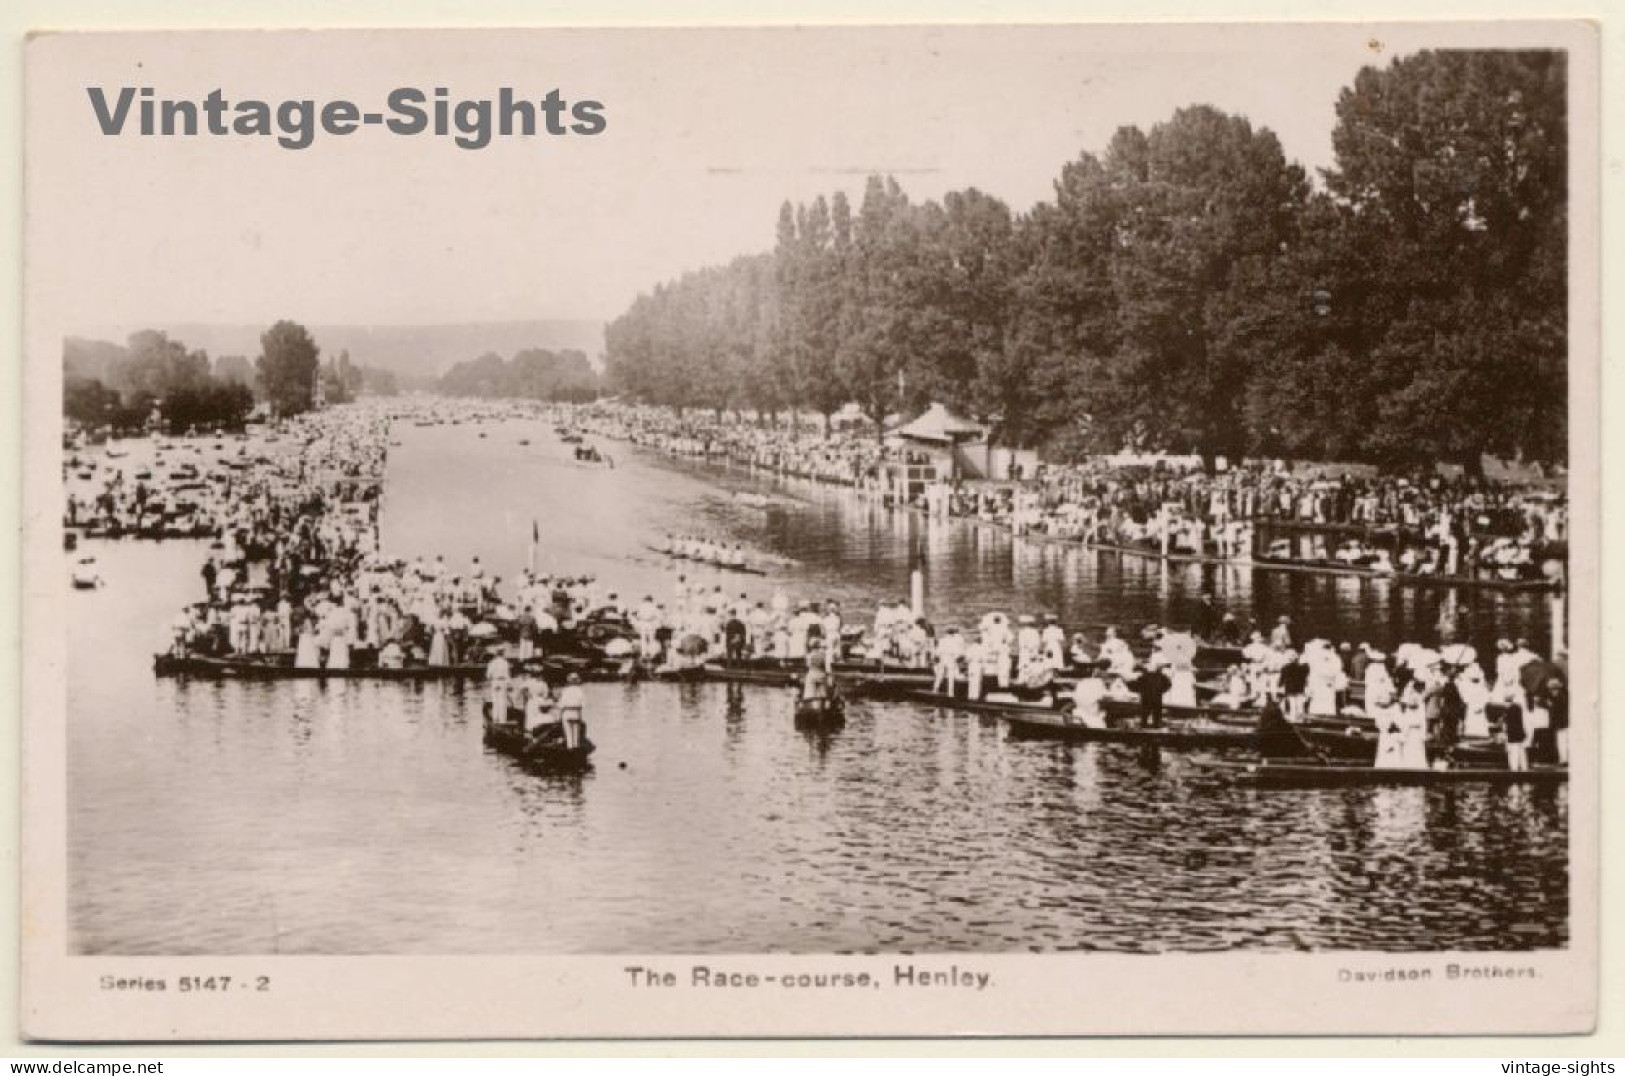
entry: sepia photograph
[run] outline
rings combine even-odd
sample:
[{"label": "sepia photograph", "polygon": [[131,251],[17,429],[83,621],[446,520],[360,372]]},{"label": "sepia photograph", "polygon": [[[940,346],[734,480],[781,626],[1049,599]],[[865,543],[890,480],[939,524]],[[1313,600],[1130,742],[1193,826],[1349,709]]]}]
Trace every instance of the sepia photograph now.
[{"label": "sepia photograph", "polygon": [[[25,1026],[73,1037],[667,1034],[1584,1031],[1595,1018],[1597,823],[1596,38],[1581,23],[1125,25],[40,35],[28,47],[26,694]],[[391,979],[397,992],[489,1003],[481,1015],[340,997],[319,1017],[319,969]],[[611,1002],[577,1019],[567,997]]]}]

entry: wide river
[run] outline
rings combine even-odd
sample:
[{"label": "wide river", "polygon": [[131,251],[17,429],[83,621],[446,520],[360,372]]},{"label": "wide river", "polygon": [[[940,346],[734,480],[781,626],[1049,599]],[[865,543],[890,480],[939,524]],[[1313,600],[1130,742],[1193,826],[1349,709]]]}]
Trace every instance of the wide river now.
[{"label": "wide river", "polygon": [[[1568,944],[1568,789],[1366,789],[1278,793],[1241,789],[1177,753],[1149,761],[1130,748],[1011,740],[999,721],[903,705],[853,703],[845,729],[819,738],[795,731],[785,691],[705,685],[587,686],[596,767],[575,778],[539,778],[481,746],[480,690],[440,684],[197,683],[155,679],[150,664],[178,607],[201,596],[201,543],[90,542],[108,586],[71,594],[68,767],[70,919],[75,952],[121,954],[363,954],[860,952],[1297,949],[1534,949]],[[717,576],[730,593],[839,598],[850,616],[869,616],[878,597],[906,598],[910,565],[925,564],[928,613],[941,624],[991,610],[1054,612],[1074,626],[1182,621],[1204,587],[1249,620],[1291,614],[1299,635],[1393,643],[1434,637],[1445,597],[1379,583],[1160,566],[1012,539],[969,522],[927,523],[840,491],[670,460],[610,443],[614,470],[578,466],[541,420],[422,428],[399,424],[388,467],[382,521],[383,547],[404,556],[440,553],[456,568],[476,555],[509,579],[524,561],[533,520],[542,534],[540,569],[597,575],[629,599],[670,595],[675,570],[645,547],[663,531],[724,535],[797,563],[769,577]],[[1547,640],[1547,603],[1540,598],[1476,595],[1454,608],[1481,646],[1503,633]],[[782,510],[748,508],[730,493],[763,489],[791,500]]]}]

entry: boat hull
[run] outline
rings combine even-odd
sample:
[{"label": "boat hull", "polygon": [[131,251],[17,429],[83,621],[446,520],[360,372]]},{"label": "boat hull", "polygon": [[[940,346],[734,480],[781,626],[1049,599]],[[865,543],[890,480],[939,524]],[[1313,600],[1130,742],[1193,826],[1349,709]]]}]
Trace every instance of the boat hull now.
[{"label": "boat hull", "polygon": [[567,748],[561,743],[540,742],[518,727],[511,725],[488,723],[485,728],[483,740],[487,747],[531,767],[555,771],[581,770],[591,765],[590,759],[596,746],[586,738],[578,748]]},{"label": "boat hull", "polygon": [[[181,657],[170,654],[159,654],[154,656],[154,671],[156,676],[265,681],[296,680],[366,680],[406,682],[484,679],[484,664],[467,664],[436,666],[418,665],[390,668],[373,665],[353,665],[347,668],[299,667],[285,661],[204,657],[196,655]],[[619,666],[546,660],[521,666],[521,671],[541,676],[549,682],[562,682],[570,674],[579,675],[583,680],[604,681],[624,679],[627,673]]]},{"label": "boat hull", "polygon": [[1239,780],[1259,788],[1290,789],[1389,786],[1415,787],[1441,785],[1509,786],[1514,785],[1554,785],[1566,782],[1569,774],[1565,767],[1540,767],[1519,771],[1481,766],[1446,769],[1386,769],[1369,766],[1290,765],[1259,763],[1218,767],[1235,775]]}]

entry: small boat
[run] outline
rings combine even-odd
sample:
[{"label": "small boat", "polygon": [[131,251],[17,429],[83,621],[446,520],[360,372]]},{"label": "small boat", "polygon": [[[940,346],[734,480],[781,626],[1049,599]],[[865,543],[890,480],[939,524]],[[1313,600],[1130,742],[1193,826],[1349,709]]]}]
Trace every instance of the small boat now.
[{"label": "small boat", "polygon": [[1506,578],[1498,576],[1457,576],[1395,570],[1387,571],[1329,560],[1307,560],[1275,557],[1261,554],[1253,557],[1252,566],[1258,569],[1353,577],[1377,580],[1391,580],[1403,586],[1501,590],[1524,592],[1540,592],[1554,589],[1557,585],[1554,580],[1542,577]]},{"label": "small boat", "polygon": [[97,572],[95,557],[87,556],[79,559],[71,573],[72,586],[76,589],[83,590],[93,590],[103,586],[103,581]]},{"label": "small boat", "polygon": [[535,735],[512,723],[499,723],[487,721],[482,739],[486,746],[530,766],[553,771],[581,770],[591,765],[590,758],[596,747],[590,739],[584,738],[579,746],[572,748],[564,746],[561,730],[550,734]]},{"label": "small boat", "polygon": [[726,563],[702,557],[695,557],[688,554],[651,545],[646,547],[652,552],[662,555],[703,565],[717,570],[754,575],[767,575],[767,569],[751,565]]},{"label": "small boat", "polygon": [[210,657],[198,655],[157,654],[154,658],[154,673],[160,677],[182,676],[205,679],[280,680],[305,679],[320,680],[357,679],[411,681],[484,678],[484,664],[432,666],[422,665],[395,668],[353,665],[347,668],[302,667],[292,664],[291,654],[250,657]]},{"label": "small boat", "polygon": [[980,711],[994,713],[1006,721],[1013,738],[1064,740],[1068,741],[1114,743],[1162,747],[1179,750],[1200,749],[1257,749],[1258,741],[1256,730],[1242,726],[1231,726],[1190,721],[1155,727],[1144,727],[1125,722],[1110,721],[1100,726],[1091,726],[1075,720],[1064,710],[1027,707],[1024,713],[1012,707]]},{"label": "small boat", "polygon": [[[208,679],[277,680],[377,680],[410,682],[440,680],[483,680],[486,666],[481,662],[450,665],[407,665],[399,667],[380,667],[373,662],[372,652],[360,647],[352,651],[350,668],[300,667],[293,664],[292,653],[223,657],[162,653],[154,656],[154,674],[160,677],[185,677]],[[573,659],[563,654],[519,665],[522,671],[539,675],[551,683],[561,683],[573,673],[585,681],[602,682],[624,680],[627,675],[621,664]]]},{"label": "small boat", "polygon": [[811,698],[798,697],[795,712],[795,724],[797,728],[816,728],[829,729],[842,726],[845,722],[845,704],[841,696],[837,695]]},{"label": "small boat", "polygon": [[1467,784],[1501,786],[1517,784],[1555,785],[1568,781],[1567,767],[1539,766],[1524,770],[1477,766],[1454,768],[1383,768],[1367,765],[1281,763],[1268,761],[1242,764],[1215,760],[1203,763],[1206,768],[1232,775],[1240,782],[1261,788],[1292,789],[1382,786],[1422,786]]}]

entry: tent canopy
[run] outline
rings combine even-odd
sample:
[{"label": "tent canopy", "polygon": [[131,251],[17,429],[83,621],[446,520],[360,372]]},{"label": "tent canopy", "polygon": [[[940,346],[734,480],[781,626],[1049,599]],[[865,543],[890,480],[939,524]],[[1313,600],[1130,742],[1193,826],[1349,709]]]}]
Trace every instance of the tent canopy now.
[{"label": "tent canopy", "polygon": [[946,443],[982,439],[988,434],[986,427],[953,414],[943,405],[934,402],[918,417],[893,431],[893,436],[910,440]]}]

